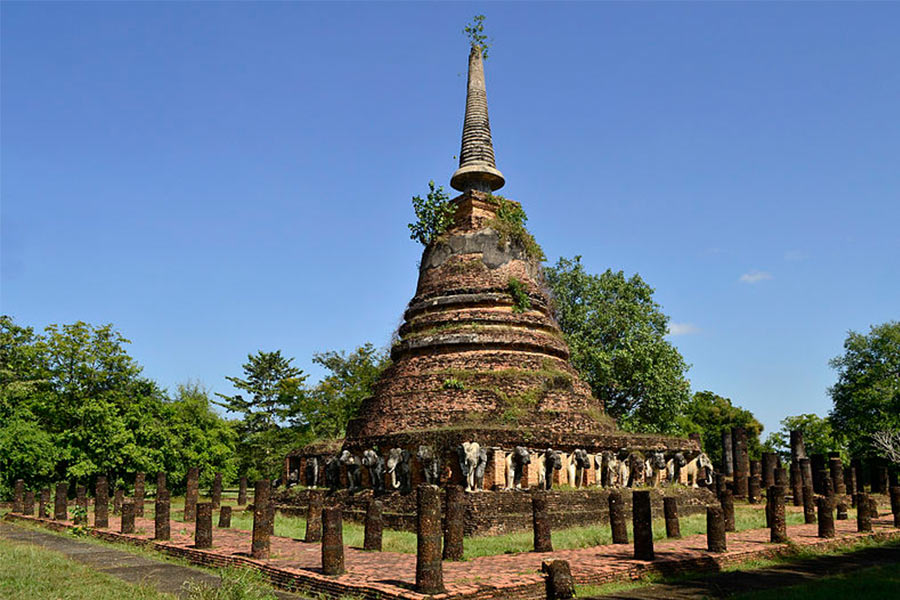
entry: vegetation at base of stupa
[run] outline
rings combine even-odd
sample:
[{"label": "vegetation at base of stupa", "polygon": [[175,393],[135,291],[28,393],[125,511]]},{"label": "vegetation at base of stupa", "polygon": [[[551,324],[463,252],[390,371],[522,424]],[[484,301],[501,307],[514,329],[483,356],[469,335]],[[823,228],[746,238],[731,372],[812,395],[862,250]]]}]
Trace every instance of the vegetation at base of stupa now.
[{"label": "vegetation at base of stupa", "polygon": [[488,37],[484,32],[484,25],[485,15],[477,15],[464,27],[463,32],[469,40],[472,47],[481,49],[482,57],[485,61],[488,57],[488,52],[491,44]]},{"label": "vegetation at base of stupa", "polygon": [[418,195],[411,198],[417,221],[407,224],[410,231],[410,239],[417,241],[427,247],[452,226],[454,221],[455,207],[450,201],[449,196],[442,186],[435,186],[433,179],[428,183],[429,191],[424,199]]}]

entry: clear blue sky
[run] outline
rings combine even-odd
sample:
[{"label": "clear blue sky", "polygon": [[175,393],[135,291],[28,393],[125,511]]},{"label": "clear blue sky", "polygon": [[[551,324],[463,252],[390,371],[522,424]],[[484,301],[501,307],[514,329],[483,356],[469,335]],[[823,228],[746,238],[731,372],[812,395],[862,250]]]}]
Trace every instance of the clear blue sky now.
[{"label": "clear blue sky", "polygon": [[846,332],[900,317],[900,3],[654,3],[539,4],[3,3],[2,8],[2,310],[23,324],[111,322],[133,341],[130,350],[151,377],[169,388],[192,378],[224,393],[249,352],[280,349],[317,378],[312,352],[387,343],[414,291],[420,247],[408,238],[411,195],[424,192],[429,178],[447,186],[459,148],[468,46],[460,30],[473,14],[484,12],[495,44],[485,68],[498,166],[508,179],[503,194],[524,203],[530,227],[551,260],[581,254],[590,270],[619,269],[645,277],[674,324],[672,339],[690,363],[692,387],[719,392],[757,414],[770,432],[785,415],[828,412],[829,358],[840,353]]}]

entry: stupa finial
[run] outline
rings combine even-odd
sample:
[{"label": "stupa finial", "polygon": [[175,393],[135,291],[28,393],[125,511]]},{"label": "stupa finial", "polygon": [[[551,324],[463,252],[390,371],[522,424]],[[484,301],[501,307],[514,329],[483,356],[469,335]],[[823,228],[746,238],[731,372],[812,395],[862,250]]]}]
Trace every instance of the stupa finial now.
[{"label": "stupa finial", "polygon": [[481,46],[472,45],[469,58],[466,106],[459,163],[459,168],[451,178],[450,185],[461,192],[472,189],[490,192],[501,188],[505,182],[503,175],[496,167],[488,114],[485,81]]}]

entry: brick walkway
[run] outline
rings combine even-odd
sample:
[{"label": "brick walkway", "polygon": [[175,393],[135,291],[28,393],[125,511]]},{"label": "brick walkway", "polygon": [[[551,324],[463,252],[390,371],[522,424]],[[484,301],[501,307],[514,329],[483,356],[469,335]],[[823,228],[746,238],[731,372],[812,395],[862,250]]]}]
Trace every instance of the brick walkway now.
[{"label": "brick walkway", "polygon": [[[600,584],[612,581],[635,579],[652,572],[670,575],[684,572],[714,569],[750,558],[788,553],[793,549],[788,544],[769,544],[767,528],[728,534],[728,552],[715,555],[706,552],[706,535],[697,535],[678,540],[656,541],[656,559],[652,561],[633,560],[631,545],[609,545],[547,553],[519,553],[476,558],[465,562],[444,562],[445,594],[436,595],[434,599],[483,600],[500,597],[527,600],[545,598],[544,580],[540,572],[541,561],[553,558],[569,560],[576,582],[583,584]],[[415,576],[415,556],[411,554],[365,552],[355,548],[345,547],[346,574],[336,578],[322,575],[320,545],[272,536],[270,560],[259,561],[249,558],[250,532],[236,529],[215,529],[213,551],[193,549],[193,525],[173,521],[171,542],[152,542],[154,523],[148,519],[136,519],[136,536],[118,534],[119,519],[110,515],[110,530],[92,530],[93,535],[106,539],[153,545],[161,551],[209,566],[236,564],[253,565],[280,587],[336,597],[351,595],[373,600],[386,597],[421,600],[426,597],[413,591]],[[900,538],[900,529],[893,528],[890,514],[873,520],[874,534],[856,534],[856,520],[835,521],[836,540],[818,539],[816,525],[794,525],[787,528],[793,545],[822,548],[864,537]],[[73,524],[9,514],[8,518],[37,522],[54,529],[63,529]]]}]

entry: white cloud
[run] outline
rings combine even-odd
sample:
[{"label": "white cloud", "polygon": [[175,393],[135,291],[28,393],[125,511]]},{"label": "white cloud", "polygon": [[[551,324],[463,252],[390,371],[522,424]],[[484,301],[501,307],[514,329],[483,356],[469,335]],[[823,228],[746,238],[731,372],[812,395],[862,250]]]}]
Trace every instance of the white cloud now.
[{"label": "white cloud", "polygon": [[772,273],[763,271],[753,270],[740,276],[739,281],[744,283],[755,284],[765,280],[769,280],[773,279]]},{"label": "white cloud", "polygon": [[670,323],[668,329],[668,335],[674,336],[695,334],[700,332],[699,328],[693,324],[689,323]]}]

